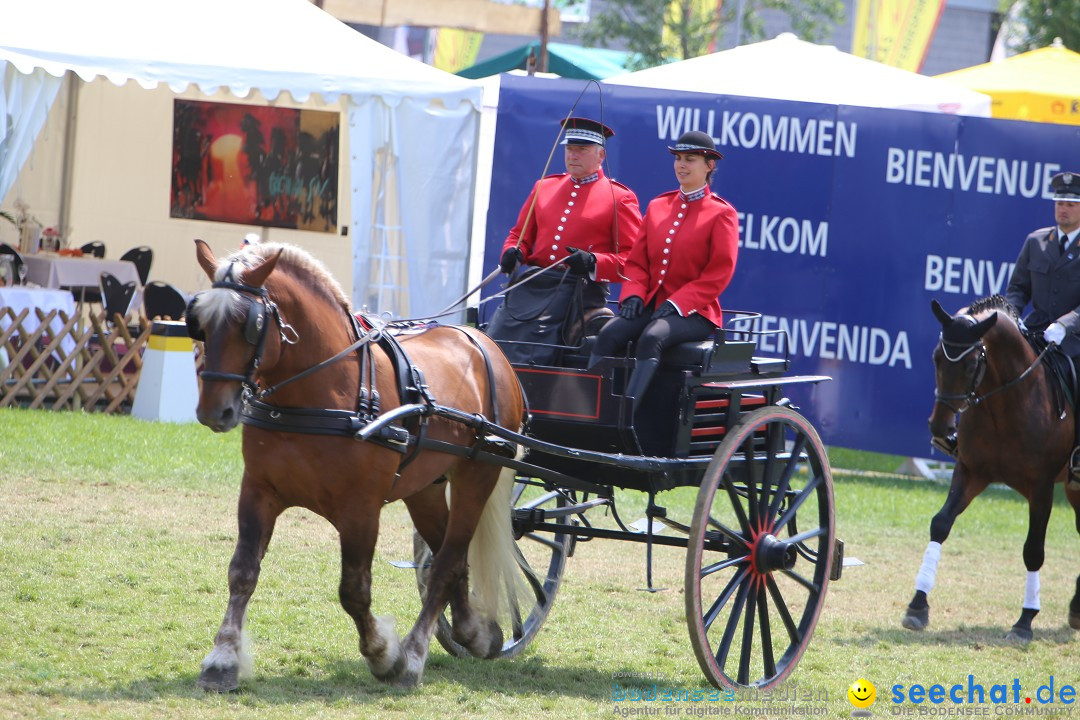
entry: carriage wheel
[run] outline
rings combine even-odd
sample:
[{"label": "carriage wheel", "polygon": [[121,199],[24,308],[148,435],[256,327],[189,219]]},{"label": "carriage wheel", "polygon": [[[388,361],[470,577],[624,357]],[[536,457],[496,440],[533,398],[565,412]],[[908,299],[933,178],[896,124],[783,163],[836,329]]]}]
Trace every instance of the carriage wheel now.
[{"label": "carriage wheel", "polygon": [[690,637],[702,671],[712,684],[720,688],[756,687],[767,689],[779,684],[792,672],[808,645],[821,610],[829,580],[835,532],[831,470],[819,436],[807,420],[788,408],[770,406],[753,411],[728,431],[702,478],[690,532],[685,578],[685,598]]},{"label": "carriage wheel", "polygon": [[[498,658],[512,658],[522,652],[538,632],[552,606],[561,580],[570,546],[570,535],[561,532],[523,533],[517,538],[516,547],[520,576],[528,591],[525,595],[520,595],[507,617],[500,621],[505,639]],[[547,492],[530,479],[517,478],[511,496],[511,506],[515,515],[537,510],[552,510],[565,507],[569,504],[568,496],[556,491]],[[420,535],[414,529],[414,559],[421,598],[426,597],[426,581],[432,553]],[[435,633],[440,644],[450,654],[460,657],[470,656],[469,650],[452,639],[448,607],[439,618]],[[570,517],[548,518],[547,522],[563,525],[569,530],[571,526]],[[515,536],[518,532],[518,524],[515,520]]]}]

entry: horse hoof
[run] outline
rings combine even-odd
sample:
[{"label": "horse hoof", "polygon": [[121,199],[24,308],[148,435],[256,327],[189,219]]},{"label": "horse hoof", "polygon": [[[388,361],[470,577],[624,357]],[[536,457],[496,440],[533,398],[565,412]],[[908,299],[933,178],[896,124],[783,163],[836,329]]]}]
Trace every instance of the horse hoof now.
[{"label": "horse hoof", "polygon": [[491,621],[491,631],[489,637],[489,646],[486,653],[480,656],[484,659],[494,659],[499,657],[501,652],[504,640],[502,631],[497,623]]},{"label": "horse hoof", "polygon": [[1005,641],[1022,645],[1026,645],[1032,641],[1033,637],[1033,631],[1028,628],[1013,626],[1009,632],[1005,637]]},{"label": "horse hoof", "polygon": [[907,629],[915,631],[923,631],[929,624],[929,606],[917,609],[908,606],[902,620],[902,626]]},{"label": "horse hoof", "polygon": [[387,670],[380,672],[368,662],[372,674],[376,679],[389,684],[399,685],[402,677],[406,675],[407,663],[407,658],[405,653],[399,651],[395,661],[391,664]]},{"label": "horse hoof", "polygon": [[199,688],[207,692],[227,693],[237,690],[239,686],[237,666],[223,667],[212,667],[203,668],[197,683]]},{"label": "horse hoof", "polygon": [[1080,630],[1080,613],[1070,611],[1068,618],[1068,622],[1069,626],[1073,629]]}]

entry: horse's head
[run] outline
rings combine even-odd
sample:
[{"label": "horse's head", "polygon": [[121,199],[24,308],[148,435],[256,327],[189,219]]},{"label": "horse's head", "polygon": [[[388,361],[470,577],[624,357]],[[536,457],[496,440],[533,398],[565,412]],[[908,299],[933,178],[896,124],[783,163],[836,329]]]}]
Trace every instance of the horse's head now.
[{"label": "horse's head", "polygon": [[956,438],[956,417],[969,407],[986,372],[986,350],[982,339],[998,321],[999,313],[995,311],[979,320],[971,314],[961,312],[954,316],[945,311],[935,299],[932,303],[932,309],[942,328],[939,341],[933,355],[936,383],[934,408],[929,420],[930,431],[935,445],[950,454],[955,454]]},{"label": "horse's head", "polygon": [[190,337],[204,341],[204,369],[200,374],[202,384],[197,410],[198,421],[217,432],[230,431],[239,421],[244,389],[254,389],[256,373],[276,363],[281,350],[281,342],[267,342],[268,337],[289,342],[286,331],[291,329],[282,320],[265,287],[266,280],[277,264],[281,251],[262,257],[249,253],[219,262],[205,242],[196,239],[196,253],[199,264],[213,282],[212,289],[198,293],[187,308],[186,316]]}]

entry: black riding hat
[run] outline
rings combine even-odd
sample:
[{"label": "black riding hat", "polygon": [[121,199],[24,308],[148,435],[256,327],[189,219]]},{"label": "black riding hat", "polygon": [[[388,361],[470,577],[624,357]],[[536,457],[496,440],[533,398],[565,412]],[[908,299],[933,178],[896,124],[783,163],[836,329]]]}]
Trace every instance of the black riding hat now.
[{"label": "black riding hat", "polygon": [[682,153],[692,153],[699,154],[719,160],[723,158],[723,154],[716,150],[713,138],[705,132],[694,130],[683,133],[679,138],[674,146],[669,146],[668,150],[673,154]]},{"label": "black riding hat", "polygon": [[1056,175],[1051,178],[1051,188],[1053,192],[1053,200],[1061,202],[1080,202],[1080,173],[1064,172]]},{"label": "black riding hat", "polygon": [[565,130],[565,135],[561,145],[587,145],[592,144],[604,146],[606,139],[614,136],[614,131],[601,123],[587,118],[571,117],[560,121]]}]

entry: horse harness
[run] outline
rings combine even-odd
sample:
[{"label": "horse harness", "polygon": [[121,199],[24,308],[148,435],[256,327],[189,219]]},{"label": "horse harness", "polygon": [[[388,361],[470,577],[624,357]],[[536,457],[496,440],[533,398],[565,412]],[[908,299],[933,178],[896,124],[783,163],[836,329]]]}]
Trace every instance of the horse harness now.
[{"label": "horse harness", "polygon": [[[1031,364],[1018,377],[980,395],[976,392],[987,371],[987,355],[985,345],[981,339],[971,344],[953,343],[945,340],[942,332],[939,341],[943,355],[948,362],[957,363],[970,353],[976,352],[975,367],[968,390],[964,393],[952,394],[942,394],[935,388],[934,398],[936,403],[942,404],[958,416],[970,408],[978,405],[990,397],[1011,388],[1026,379],[1046,356],[1052,345],[1046,345]],[[963,349],[954,357],[949,355],[949,346]],[[952,401],[961,401],[958,406],[953,406]]]},{"label": "horse harness", "polygon": [[[436,404],[420,368],[412,362],[394,334],[384,331],[387,327],[400,332],[424,332],[433,326],[429,323],[401,323],[379,327],[365,317],[349,316],[357,340],[339,353],[273,386],[260,389],[255,378],[265,349],[268,332],[267,313],[278,322],[280,341],[291,345],[300,341],[295,329],[285,321],[266,289],[234,281],[227,275],[225,280],[213,282],[211,288],[237,291],[247,297],[248,305],[244,323],[244,339],[256,349],[244,374],[200,371],[203,380],[240,381],[245,388],[241,413],[241,423],[267,430],[366,439],[402,454],[399,471],[409,464],[424,447],[474,457],[482,451],[504,457],[513,457],[515,449],[512,444],[493,436],[481,437],[472,448],[464,448],[426,437],[427,422]],[[355,410],[278,407],[262,400],[269,395],[360,350],[360,382]],[[425,411],[406,419],[402,425],[387,424],[368,437],[361,437],[361,431],[380,416],[380,403],[376,383],[376,365],[370,346],[373,341],[380,346],[391,361],[397,383],[398,396],[402,405],[420,404]],[[485,348],[473,337],[459,328],[454,328],[463,333],[481,353],[484,359],[495,424],[500,425],[493,365]],[[192,313],[193,297],[186,314],[189,337],[205,342],[205,333]],[[486,421],[481,416],[474,427],[481,428]]]}]

